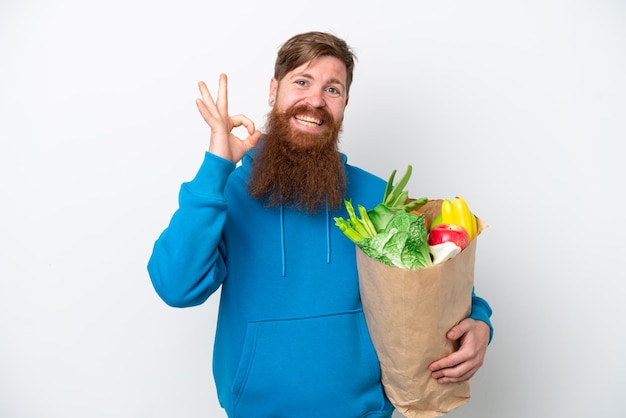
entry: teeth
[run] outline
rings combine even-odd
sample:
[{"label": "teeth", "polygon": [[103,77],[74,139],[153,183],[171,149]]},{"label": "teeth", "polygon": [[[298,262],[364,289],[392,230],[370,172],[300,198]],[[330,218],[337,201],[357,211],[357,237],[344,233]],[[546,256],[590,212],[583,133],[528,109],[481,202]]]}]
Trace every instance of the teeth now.
[{"label": "teeth", "polygon": [[295,118],[301,123],[306,126],[314,127],[316,126],[320,126],[323,122],[315,118],[303,116],[299,116]]}]

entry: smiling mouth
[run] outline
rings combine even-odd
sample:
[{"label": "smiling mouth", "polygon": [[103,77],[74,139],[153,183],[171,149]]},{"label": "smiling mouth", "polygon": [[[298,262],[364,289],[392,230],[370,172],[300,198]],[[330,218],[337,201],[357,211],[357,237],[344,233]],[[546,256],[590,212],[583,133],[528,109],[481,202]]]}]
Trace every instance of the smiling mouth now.
[{"label": "smiling mouth", "polygon": [[323,124],[323,120],[314,117],[298,115],[294,118],[301,124],[308,127],[318,127],[322,125]]}]

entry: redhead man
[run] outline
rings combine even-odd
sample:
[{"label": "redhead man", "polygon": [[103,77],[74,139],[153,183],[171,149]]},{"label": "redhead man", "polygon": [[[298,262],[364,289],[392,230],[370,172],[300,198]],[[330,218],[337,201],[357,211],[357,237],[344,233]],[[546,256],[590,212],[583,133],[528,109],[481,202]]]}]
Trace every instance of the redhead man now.
[{"label": "redhead man", "polygon": [[[181,186],[178,209],[156,242],[148,266],[154,289],[167,304],[177,307],[199,306],[220,288],[221,293],[213,361],[213,372],[220,403],[229,417],[256,418],[296,417],[301,418],[390,418],[394,410],[381,385],[379,363],[367,330],[359,294],[354,244],[330,221],[335,217],[347,217],[342,199],[351,198],[369,208],[379,203],[387,181],[349,163],[338,146],[356,58],[345,41],[325,32],[309,32],[295,35],[280,47],[269,91],[270,111],[263,134],[247,116],[228,114],[227,76],[221,74],[215,99],[204,82],[199,83],[201,98],[197,100],[198,109],[210,128],[209,149],[195,177]],[[491,336],[490,307],[486,301],[473,294],[471,315],[449,331],[448,338],[461,341],[460,350],[431,364],[432,376],[442,384],[467,380],[480,368]],[[245,139],[233,135],[233,129],[242,125],[248,131]]]}]

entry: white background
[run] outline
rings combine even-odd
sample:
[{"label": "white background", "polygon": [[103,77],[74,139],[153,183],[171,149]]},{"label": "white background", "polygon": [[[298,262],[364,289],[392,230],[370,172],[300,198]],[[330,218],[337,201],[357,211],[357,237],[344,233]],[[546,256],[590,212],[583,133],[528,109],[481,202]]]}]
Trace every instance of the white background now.
[{"label": "white background", "polygon": [[231,113],[245,113],[263,126],[275,51],[290,35],[307,30],[329,30],[349,41],[359,58],[341,145],[351,161],[383,177],[412,163],[411,194],[434,198],[464,196],[474,211],[490,225],[478,241],[476,291],[493,305],[496,331],[483,368],[472,381],[472,399],[448,417],[624,417],[626,284],[622,262],[625,252],[624,144],[626,129],[626,4],[619,0],[427,1],[292,2],[270,1],[0,0],[0,416],[4,418],[95,418],[224,417],[215,396],[210,363],[218,296],[201,306],[182,310],[167,307],[154,293],[145,268],[153,243],[176,208],[179,184],[196,174],[210,134],[195,107],[196,82],[204,79],[214,91],[220,71],[230,75]]}]

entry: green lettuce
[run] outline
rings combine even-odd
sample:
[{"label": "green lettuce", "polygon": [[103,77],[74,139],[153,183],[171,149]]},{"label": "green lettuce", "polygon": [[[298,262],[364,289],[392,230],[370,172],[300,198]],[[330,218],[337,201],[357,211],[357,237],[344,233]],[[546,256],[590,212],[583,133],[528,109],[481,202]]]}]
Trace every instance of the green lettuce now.
[{"label": "green lettuce", "polygon": [[410,269],[419,269],[432,264],[427,241],[428,235],[423,214],[419,215],[410,212],[423,206],[429,200],[425,197],[417,199],[408,199],[408,192],[404,190],[412,173],[412,168],[409,164],[405,173],[397,184],[393,184],[396,171],[392,172],[388,180],[381,203],[369,210],[360,205],[356,205],[356,209],[350,200],[344,200],[349,219],[334,217],[336,226],[366,254],[372,258],[387,265]]},{"label": "green lettuce", "polygon": [[384,264],[412,270],[423,268],[432,264],[427,241],[428,233],[425,224],[423,214],[419,215],[405,212],[401,212],[394,215],[388,223],[385,229],[377,234],[372,238],[365,238],[355,243],[368,256]]}]

